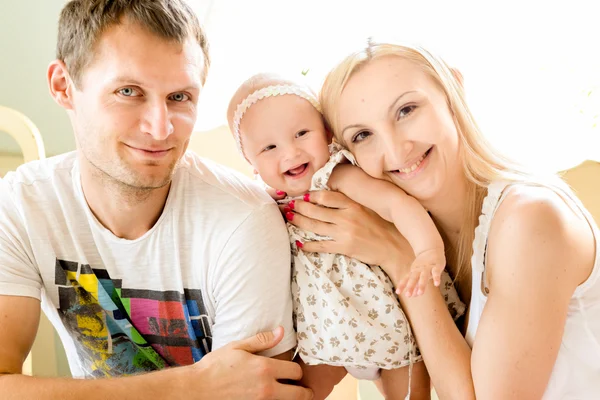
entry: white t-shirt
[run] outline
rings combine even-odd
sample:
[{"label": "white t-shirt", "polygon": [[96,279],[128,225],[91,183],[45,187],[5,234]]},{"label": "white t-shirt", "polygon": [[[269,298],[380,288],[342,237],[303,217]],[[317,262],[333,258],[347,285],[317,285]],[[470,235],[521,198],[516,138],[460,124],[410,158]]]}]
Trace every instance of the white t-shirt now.
[{"label": "white t-shirt", "polygon": [[262,354],[270,357],[294,348],[296,341],[292,321],[290,249],[285,224],[275,204],[260,187],[244,176],[189,152],[185,154],[175,172],[171,188],[163,213],[152,229],[136,240],[125,240],[117,237],[99,223],[90,210],[83,195],[76,152],[26,164],[0,181],[0,295],[26,296],[40,299],[45,313],[57,330],[65,347],[72,373],[76,377],[121,376],[173,366],[188,365],[201,359],[203,355],[229,343],[281,325],[285,328],[285,337],[278,346]]}]

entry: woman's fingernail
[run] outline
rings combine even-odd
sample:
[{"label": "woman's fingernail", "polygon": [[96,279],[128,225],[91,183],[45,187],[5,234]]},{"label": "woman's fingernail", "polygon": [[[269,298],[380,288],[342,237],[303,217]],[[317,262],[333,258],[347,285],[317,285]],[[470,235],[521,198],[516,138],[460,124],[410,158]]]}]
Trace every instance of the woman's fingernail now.
[{"label": "woman's fingernail", "polygon": [[310,202],[310,193],[306,193],[303,197],[303,200],[306,202]]},{"label": "woman's fingernail", "polygon": [[294,210],[295,206],[295,200],[291,200],[288,204],[288,207],[291,209],[289,210]]},{"label": "woman's fingernail", "polygon": [[277,189],[276,193],[278,196],[282,196],[286,194],[284,191],[278,190]]},{"label": "woman's fingernail", "polygon": [[304,248],[303,247],[303,243],[297,240],[296,239],[296,243],[295,241],[297,247],[300,249]]},{"label": "woman's fingernail", "polygon": [[290,212],[291,210],[292,209],[288,206],[286,206],[285,208],[284,206],[284,211],[286,214]]},{"label": "woman's fingernail", "polygon": [[286,212],[286,214],[285,215],[287,220],[292,221],[293,221],[294,215],[292,212]]}]

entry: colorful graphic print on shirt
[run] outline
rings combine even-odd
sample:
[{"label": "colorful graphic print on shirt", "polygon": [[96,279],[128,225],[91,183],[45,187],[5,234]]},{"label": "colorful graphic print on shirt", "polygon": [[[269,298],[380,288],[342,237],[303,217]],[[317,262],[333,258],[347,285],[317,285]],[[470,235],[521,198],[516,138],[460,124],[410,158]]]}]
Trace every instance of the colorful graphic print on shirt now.
[{"label": "colorful graphic print on shirt", "polygon": [[55,283],[58,287],[59,301],[59,314],[67,330],[73,337],[82,369],[87,377],[123,376],[175,366],[189,365],[200,360],[211,349],[211,330],[201,291],[197,289],[184,289],[183,293],[176,291],[157,291],[123,288],[121,280],[111,278],[105,269],[94,269],[90,265],[57,259],[55,271]]}]

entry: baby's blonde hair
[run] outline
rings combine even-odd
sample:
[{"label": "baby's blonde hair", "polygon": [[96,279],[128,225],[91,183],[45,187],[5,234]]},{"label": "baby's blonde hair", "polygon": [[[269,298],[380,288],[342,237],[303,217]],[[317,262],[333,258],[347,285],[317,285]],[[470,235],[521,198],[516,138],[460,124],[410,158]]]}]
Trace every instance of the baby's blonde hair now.
[{"label": "baby's blonde hair", "polygon": [[373,60],[391,56],[408,60],[416,65],[432,79],[445,94],[449,108],[453,115],[459,137],[462,166],[469,185],[466,203],[466,215],[457,246],[450,259],[454,261],[457,269],[456,279],[464,267],[469,265],[472,254],[472,245],[474,233],[488,184],[495,180],[542,182],[522,166],[502,155],[488,142],[480,130],[467,105],[460,80],[462,78],[443,61],[426,50],[416,46],[369,42],[368,47],[348,56],[329,72],[324,82],[320,95],[320,101],[327,127],[332,131],[338,141],[343,144],[339,122],[339,106],[342,93],[352,76]]}]

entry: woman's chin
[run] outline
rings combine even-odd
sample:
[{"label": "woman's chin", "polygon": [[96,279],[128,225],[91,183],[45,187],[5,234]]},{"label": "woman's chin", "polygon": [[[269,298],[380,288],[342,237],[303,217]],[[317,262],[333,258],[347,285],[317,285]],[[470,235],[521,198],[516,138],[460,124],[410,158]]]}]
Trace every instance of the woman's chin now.
[{"label": "woman's chin", "polygon": [[441,189],[440,180],[433,176],[422,176],[417,179],[409,181],[401,181],[395,180],[395,184],[401,188],[409,195],[413,197],[422,203],[436,199],[441,194]]}]

